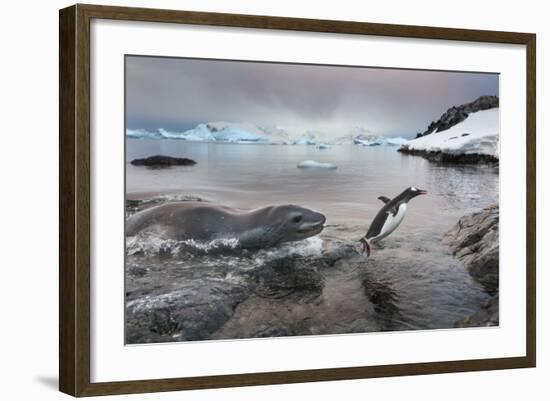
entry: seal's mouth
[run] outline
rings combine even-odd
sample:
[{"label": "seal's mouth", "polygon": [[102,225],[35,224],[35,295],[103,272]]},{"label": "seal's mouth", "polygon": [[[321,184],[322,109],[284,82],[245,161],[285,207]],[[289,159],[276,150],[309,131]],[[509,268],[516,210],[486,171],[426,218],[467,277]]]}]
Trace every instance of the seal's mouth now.
[{"label": "seal's mouth", "polygon": [[324,220],[312,223],[305,223],[296,231],[300,234],[305,235],[314,235],[321,232],[324,228]]}]

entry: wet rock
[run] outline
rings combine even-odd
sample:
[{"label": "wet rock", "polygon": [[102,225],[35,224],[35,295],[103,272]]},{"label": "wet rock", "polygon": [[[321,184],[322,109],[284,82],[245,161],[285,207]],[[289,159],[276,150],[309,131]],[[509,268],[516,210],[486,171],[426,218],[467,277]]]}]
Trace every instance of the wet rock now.
[{"label": "wet rock", "polygon": [[269,326],[265,325],[261,325],[255,333],[251,333],[251,337],[254,338],[277,337],[294,335],[293,331],[289,328],[283,325]]},{"label": "wet rock", "polygon": [[191,166],[196,164],[196,161],[186,158],[181,158],[168,156],[156,155],[145,158],[135,159],[130,162],[133,166],[141,166],[161,168],[165,167],[176,166]]},{"label": "wet rock", "polygon": [[267,298],[279,298],[288,296],[297,293],[307,296],[314,296],[319,295],[322,291],[324,284],[323,276],[319,273],[318,266],[323,263],[318,259],[299,257],[294,257],[277,259],[268,263],[258,276],[257,279],[258,285],[255,291],[257,295]]},{"label": "wet rock", "polygon": [[[306,256],[294,254],[272,259],[261,260],[262,254],[244,254],[240,256],[204,255],[183,255],[167,258],[160,256],[128,256],[126,271],[126,341],[133,344],[142,343],[199,340],[222,338],[246,338],[317,334],[326,332],[325,322],[313,313],[318,303],[323,301],[326,280],[324,274],[335,271],[333,264],[357,253],[353,244],[342,243],[319,255]],[[375,322],[362,324],[358,323],[353,331],[371,330]]]},{"label": "wet rock", "polygon": [[492,296],[480,310],[472,315],[455,323],[455,327],[459,328],[470,327],[476,327],[499,326],[499,295],[494,295],[496,296]]},{"label": "wet rock", "polygon": [[356,256],[360,254],[358,250],[358,244],[351,243],[342,241],[334,241],[328,249],[323,250],[323,258],[324,262],[330,266],[334,266],[335,264],[341,260]]},{"label": "wet rock", "polygon": [[373,305],[376,312],[376,322],[382,331],[394,330],[396,327],[393,322],[400,319],[400,310],[398,306],[398,297],[396,293],[390,285],[386,283],[372,279],[367,273],[363,275],[362,283],[365,295]]},{"label": "wet rock", "polygon": [[147,268],[139,266],[132,266],[132,267],[128,269],[128,274],[132,276],[138,277],[142,277],[146,275],[147,273]]},{"label": "wet rock", "polygon": [[365,333],[382,331],[383,329],[376,320],[372,319],[358,319],[345,328],[345,333]]},{"label": "wet rock", "polygon": [[443,240],[445,244],[449,245],[455,257],[462,261],[471,276],[483,286],[489,294],[493,295],[498,292],[499,276],[499,208],[498,204],[494,204],[475,213],[462,217],[454,227],[444,235]]},{"label": "wet rock", "polygon": [[[318,260],[298,256],[278,259],[254,266],[249,258],[219,257],[214,264],[209,257],[195,257],[185,262],[196,266],[191,269],[182,268],[179,260],[159,257],[149,258],[142,256],[132,256],[127,267],[126,338],[127,343],[140,343],[194,340],[206,340],[229,320],[233,315],[237,306],[254,294],[259,295],[264,298],[277,299],[291,296],[298,300],[308,302],[321,294],[323,287],[323,279],[317,268]],[[250,337],[267,336],[268,331],[259,327],[250,327]],[[278,335],[290,335],[285,328],[277,328]],[[144,260],[150,260],[150,268],[144,268]],[[240,266],[232,266],[230,262],[236,262]],[[251,263],[250,267],[245,266],[248,259]]]},{"label": "wet rock", "polygon": [[210,280],[196,280],[182,288],[171,292],[152,295],[143,296],[127,302],[126,311],[127,343],[133,343],[160,342],[190,340],[201,340],[208,339],[210,335],[227,321],[233,313],[235,307],[249,295],[251,289],[245,284],[235,284]]}]

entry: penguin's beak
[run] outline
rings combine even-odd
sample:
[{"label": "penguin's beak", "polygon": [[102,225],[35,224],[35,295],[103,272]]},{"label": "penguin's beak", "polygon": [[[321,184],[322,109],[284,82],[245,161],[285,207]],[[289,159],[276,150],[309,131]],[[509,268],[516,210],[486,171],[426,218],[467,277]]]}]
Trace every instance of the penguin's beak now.
[{"label": "penguin's beak", "polygon": [[419,190],[419,195],[425,195],[429,193],[425,190]]}]

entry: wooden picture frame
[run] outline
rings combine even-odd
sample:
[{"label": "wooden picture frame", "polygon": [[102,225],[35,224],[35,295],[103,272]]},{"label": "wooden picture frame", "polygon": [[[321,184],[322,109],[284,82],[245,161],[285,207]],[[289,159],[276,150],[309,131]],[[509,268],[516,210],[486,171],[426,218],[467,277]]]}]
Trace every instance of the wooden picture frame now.
[{"label": "wooden picture frame", "polygon": [[[535,252],[536,248],[536,178],[535,123],[536,119],[535,62],[536,38],[534,34],[354,22],[165,10],[87,5],[79,4],[60,10],[59,20],[60,34],[59,106],[60,142],[60,187],[59,214],[60,218],[59,345],[59,387],[62,392],[75,396],[87,396],[274,384],[371,378],[380,377],[534,367],[536,362]],[[527,171],[526,284],[526,356],[514,357],[357,367],[352,367],[226,375],[92,383],[90,379],[91,347],[90,320],[90,201],[90,20],[102,19],[249,28],[383,36],[393,37],[517,44],[526,46],[527,98]]]}]

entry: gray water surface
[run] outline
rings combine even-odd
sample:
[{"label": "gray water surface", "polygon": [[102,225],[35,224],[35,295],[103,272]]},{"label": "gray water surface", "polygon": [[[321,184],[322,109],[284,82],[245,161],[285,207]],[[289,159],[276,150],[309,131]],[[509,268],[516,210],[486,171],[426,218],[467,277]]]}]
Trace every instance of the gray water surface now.
[{"label": "gray water surface", "polygon": [[[229,206],[246,209],[275,204],[296,204],[320,211],[327,217],[327,226],[320,236],[323,247],[342,241],[355,243],[367,230],[374,216],[383,205],[376,197],[383,195],[392,198],[411,185],[428,191],[428,195],[415,198],[410,202],[406,217],[398,229],[375,248],[370,258],[358,256],[331,269],[320,270],[325,283],[322,295],[312,303],[291,297],[266,298],[254,295],[240,303],[231,319],[210,338],[230,338],[245,337],[254,332],[250,326],[267,327],[273,326],[300,327],[291,331],[296,334],[323,334],[360,331],[449,328],[458,320],[478,310],[488,296],[441,242],[441,238],[462,216],[498,201],[498,169],[486,166],[445,166],[431,163],[420,157],[402,155],[393,147],[364,147],[356,145],[342,145],[322,150],[312,146],[190,143],[176,140],[127,140],[126,188],[128,198],[140,199],[161,194],[190,195]],[[196,166],[155,169],[131,166],[130,160],[158,154],[191,158],[197,162]],[[307,159],[336,164],[337,170],[317,170],[297,169],[296,164]],[[133,266],[156,264],[154,256],[144,257],[128,255],[128,263]],[[177,268],[197,269],[197,259],[187,267],[180,257]],[[376,327],[356,322],[378,320]],[[208,264],[213,256],[204,256],[201,263]],[[239,269],[240,258],[235,267]]]}]

